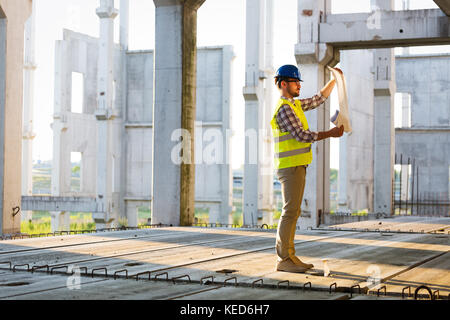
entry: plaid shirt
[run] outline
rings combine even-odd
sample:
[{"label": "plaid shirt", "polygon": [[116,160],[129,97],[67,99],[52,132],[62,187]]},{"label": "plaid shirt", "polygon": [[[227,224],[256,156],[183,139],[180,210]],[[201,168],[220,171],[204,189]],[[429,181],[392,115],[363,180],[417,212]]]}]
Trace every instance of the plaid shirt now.
[{"label": "plaid shirt", "polygon": [[[302,142],[311,143],[317,140],[319,133],[308,130],[304,130],[302,124],[300,120],[292,109],[289,105],[285,104],[286,105],[281,106],[276,116],[276,119],[281,132],[290,132],[297,141]],[[325,102],[326,98],[319,93],[315,95],[311,98],[305,99],[300,99],[301,104],[303,111],[312,110],[316,108],[324,102]],[[280,97],[290,101],[294,104],[294,99],[288,99],[284,97]]]}]

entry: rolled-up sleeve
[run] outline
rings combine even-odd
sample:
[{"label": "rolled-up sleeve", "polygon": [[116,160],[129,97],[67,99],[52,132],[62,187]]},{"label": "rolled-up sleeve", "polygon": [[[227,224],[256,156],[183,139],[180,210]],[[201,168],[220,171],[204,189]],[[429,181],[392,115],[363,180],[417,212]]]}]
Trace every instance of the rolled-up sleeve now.
[{"label": "rolled-up sleeve", "polygon": [[327,98],[321,95],[323,94],[319,93],[313,96],[314,97],[304,99],[300,99],[301,104],[303,111],[307,111],[312,110],[316,108],[326,101]]}]

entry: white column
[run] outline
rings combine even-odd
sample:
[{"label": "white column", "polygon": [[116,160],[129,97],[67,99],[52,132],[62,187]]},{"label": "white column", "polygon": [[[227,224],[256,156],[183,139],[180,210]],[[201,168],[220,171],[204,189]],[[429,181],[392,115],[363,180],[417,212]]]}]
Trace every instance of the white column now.
[{"label": "white column", "polygon": [[[325,69],[326,65],[334,66],[338,62],[339,52],[324,44],[319,43],[318,33],[319,25],[324,13],[330,13],[331,7],[328,0],[299,0],[298,5],[299,43],[296,44],[295,53],[298,66],[302,75],[303,82],[300,97],[305,98],[310,97],[318,93],[328,80],[331,74]],[[306,182],[302,206],[302,212],[298,222],[301,229],[309,227],[316,227],[320,224],[319,217],[319,212],[329,212],[329,174],[330,170],[329,159],[330,141],[326,139],[312,144],[313,160],[307,169]],[[317,132],[328,130],[330,125],[329,100],[324,104],[314,110],[305,113],[310,129]]]},{"label": "white column", "polygon": [[129,0],[120,0],[120,12],[119,16],[120,20],[120,43],[122,47],[126,50],[128,49],[129,41]]},{"label": "white column", "polygon": [[243,92],[245,103],[245,130],[246,134],[244,171],[243,220],[245,225],[259,224],[258,219],[262,219],[263,212],[272,212],[273,182],[271,141],[270,120],[268,121],[267,116],[273,108],[271,102],[266,100],[268,94],[270,98],[270,90],[264,91],[264,79],[270,77],[268,86],[273,84],[272,80],[273,74],[267,74],[267,67],[272,67],[265,62],[267,58],[270,65],[272,58],[272,51],[266,52],[267,47],[272,46],[273,31],[269,30],[273,27],[271,14],[266,18],[266,2],[270,9],[274,5],[266,1],[252,0],[246,0],[246,64],[245,85]]},{"label": "white column", "polygon": [[[32,178],[32,169],[33,165],[32,156],[32,142],[35,136],[33,129],[33,107],[34,85],[34,72],[36,68],[35,55],[35,24],[36,2],[34,0],[32,14],[25,24],[25,41],[24,64],[24,79],[23,124],[22,147],[22,195],[31,195],[33,187]],[[22,211],[21,221],[32,219],[32,211]]]},{"label": "white column", "polygon": [[155,42],[155,97],[154,108],[153,173],[152,224],[158,223],[179,225],[180,199],[180,166],[172,162],[171,153],[174,145],[171,139],[172,131],[181,128],[181,116],[182,108],[181,104],[182,76],[182,49],[181,45],[182,35],[182,5],[160,6],[155,2],[156,27]]},{"label": "white column", "polygon": [[109,141],[112,134],[113,106],[113,94],[114,40],[114,19],[118,13],[114,6],[114,0],[100,0],[100,7],[95,10],[100,19],[100,36],[98,62],[98,76],[97,89],[98,93],[97,102],[97,107],[95,114],[97,122],[97,202],[99,203],[98,212],[93,213],[93,218],[96,223],[97,229],[105,227],[110,221],[112,209],[112,145],[113,141]]},{"label": "white column", "polygon": [[337,212],[348,212],[347,193],[347,156],[348,152],[347,145],[347,141],[348,137],[346,133],[343,136],[339,138],[339,161],[338,184],[338,197]]},{"label": "white column", "polygon": [[[374,52],[374,69],[375,73],[374,84],[374,160],[374,211],[381,213],[392,214],[392,182],[394,166],[395,142],[394,119],[395,72],[395,58],[393,49],[376,49]],[[376,7],[382,10],[393,10],[393,0],[371,0],[372,9]],[[379,27],[383,28],[383,24]]]},{"label": "white column", "polygon": [[[154,117],[152,191],[152,223],[159,223],[177,225],[188,225],[194,222],[195,178],[194,140],[196,83],[196,42],[197,10],[205,0],[154,0],[156,20],[155,51],[155,62]],[[185,134],[183,141],[181,133]],[[183,149],[177,149],[180,145]]]},{"label": "white column", "polygon": [[[409,167],[407,163],[408,159],[408,155],[405,155],[402,160],[404,164],[402,164],[401,169],[401,186],[402,184],[401,193],[401,200],[406,201],[410,192],[411,185],[408,186],[408,173]],[[410,93],[402,93],[402,127],[410,127]],[[407,186],[409,187],[407,190]]]},{"label": "white column", "polygon": [[[62,173],[69,163],[70,166],[70,155],[63,152],[64,148],[61,144],[61,140],[62,136],[67,129],[66,115],[67,105],[67,80],[66,73],[67,64],[63,60],[67,55],[67,51],[68,49],[65,41],[57,41],[55,45],[55,76],[54,99],[54,107],[53,122],[51,125],[53,132],[53,151],[52,166],[51,189],[51,196],[60,196],[68,177]],[[60,230],[60,217],[62,212],[58,211],[50,211],[51,219],[51,231],[54,232]]]},{"label": "white column", "polygon": [[263,188],[262,193],[262,202],[260,206],[262,213],[262,220],[257,224],[267,223],[267,221],[272,221],[272,217],[274,209],[273,184],[273,149],[272,136],[270,122],[273,115],[274,102],[273,101],[275,87],[273,82],[274,68],[273,64],[274,56],[274,50],[273,46],[274,42],[274,0],[266,0],[265,35],[265,55],[264,68],[266,79],[264,82],[265,87],[264,104],[265,106],[263,110],[264,113],[263,124],[265,134],[263,138],[263,155],[262,171],[259,172],[259,176],[262,177],[262,184]]}]

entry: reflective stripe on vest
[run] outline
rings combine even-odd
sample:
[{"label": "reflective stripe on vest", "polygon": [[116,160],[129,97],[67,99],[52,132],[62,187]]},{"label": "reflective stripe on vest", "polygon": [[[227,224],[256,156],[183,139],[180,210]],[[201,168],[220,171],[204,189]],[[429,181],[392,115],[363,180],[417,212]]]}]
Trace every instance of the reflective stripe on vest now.
[{"label": "reflective stripe on vest", "polygon": [[308,130],[308,125],[307,120],[301,107],[300,101],[296,100],[294,104],[287,100],[282,98],[280,98],[274,112],[271,122],[272,132],[274,139],[274,160],[275,168],[278,169],[310,164],[312,161],[311,143],[301,142],[297,141],[291,133],[287,132],[281,132],[277,124],[276,116],[281,106],[286,104],[290,106],[298,118],[301,122],[304,129]]},{"label": "reflective stripe on vest", "polygon": [[288,151],[277,153],[275,153],[275,157],[279,158],[283,158],[288,157],[295,155],[302,154],[310,152],[311,148],[312,147],[308,147],[304,148]]}]

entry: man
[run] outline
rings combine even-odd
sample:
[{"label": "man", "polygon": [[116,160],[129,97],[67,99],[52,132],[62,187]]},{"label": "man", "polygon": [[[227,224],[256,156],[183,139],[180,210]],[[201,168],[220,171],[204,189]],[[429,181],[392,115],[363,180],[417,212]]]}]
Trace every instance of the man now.
[{"label": "man", "polygon": [[310,130],[304,112],[318,107],[328,98],[335,85],[335,80],[330,80],[313,98],[296,100],[293,99],[299,96],[301,85],[301,76],[297,67],[293,65],[284,65],[278,69],[275,78],[275,83],[278,87],[281,95],[271,121],[272,132],[274,137],[275,154],[275,166],[282,190],[283,204],[282,214],[279,221],[276,240],[276,249],[278,257],[276,270],[290,272],[304,272],[314,266],[304,263],[295,255],[294,240],[297,221],[301,211],[301,205],[304,191],[307,166],[312,162],[311,143],[331,137],[339,137],[343,135],[344,126],[336,127],[328,131],[320,132],[314,132]]}]

